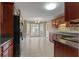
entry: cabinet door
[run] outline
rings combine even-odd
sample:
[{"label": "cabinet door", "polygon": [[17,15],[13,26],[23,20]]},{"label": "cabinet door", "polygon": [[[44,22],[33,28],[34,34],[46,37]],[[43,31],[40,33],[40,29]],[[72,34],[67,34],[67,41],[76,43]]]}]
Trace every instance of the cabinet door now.
[{"label": "cabinet door", "polygon": [[9,43],[8,54],[9,57],[12,57],[13,55],[13,40],[11,39]]},{"label": "cabinet door", "polygon": [[69,2],[65,2],[65,20],[67,21],[75,19],[79,19],[79,2],[71,2],[73,3]]},{"label": "cabinet door", "polygon": [[1,24],[3,20],[2,17],[3,10],[1,2],[0,5],[0,37],[1,35]]},{"label": "cabinet door", "polygon": [[8,57],[12,57],[13,55],[13,45],[11,45],[8,49]]},{"label": "cabinet door", "polygon": [[0,26],[1,24],[1,11],[2,13],[1,6],[1,2],[0,5]]},{"label": "cabinet door", "polygon": [[12,35],[13,33],[13,10],[14,6],[13,8],[13,3],[2,3],[3,9],[3,18],[2,31],[1,30],[2,34],[3,35],[7,35],[5,34],[9,35]]},{"label": "cabinet door", "polygon": [[55,41],[54,44],[55,42],[54,47],[54,56],[57,57],[78,57],[78,49],[65,45],[61,43]]},{"label": "cabinet door", "polygon": [[2,48],[0,46],[0,58],[2,55]]}]

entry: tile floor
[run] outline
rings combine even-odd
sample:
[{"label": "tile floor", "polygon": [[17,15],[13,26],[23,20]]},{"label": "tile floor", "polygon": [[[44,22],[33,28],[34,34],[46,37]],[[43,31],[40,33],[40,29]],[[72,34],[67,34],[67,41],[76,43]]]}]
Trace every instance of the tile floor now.
[{"label": "tile floor", "polygon": [[30,37],[26,38],[23,38],[23,40],[21,40],[21,57],[53,57],[54,55],[54,44],[49,41],[49,38],[43,37],[36,37],[28,38]]}]

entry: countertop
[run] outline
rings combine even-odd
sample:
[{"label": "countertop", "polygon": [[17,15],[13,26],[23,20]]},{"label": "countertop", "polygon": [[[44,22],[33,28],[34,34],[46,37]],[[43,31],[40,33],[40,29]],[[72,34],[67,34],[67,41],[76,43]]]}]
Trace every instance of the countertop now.
[{"label": "countertop", "polygon": [[[72,41],[68,40],[67,40],[59,38],[60,39],[53,39],[55,40],[51,39],[54,41],[56,41],[64,44],[75,48],[79,49],[79,42],[74,42],[71,40]],[[79,39],[79,32],[71,32],[73,31],[70,32],[66,31],[68,32],[64,31],[66,32],[59,31],[56,29],[54,30],[53,30],[49,32],[51,36],[54,34],[63,35],[76,36],[78,36],[78,41]]]},{"label": "countertop", "polygon": [[9,42],[11,40],[7,40],[7,41],[1,44],[0,43],[0,47],[1,47]]},{"label": "countertop", "polygon": [[11,38],[14,38],[10,35],[0,35],[0,47],[6,43],[10,41]]}]

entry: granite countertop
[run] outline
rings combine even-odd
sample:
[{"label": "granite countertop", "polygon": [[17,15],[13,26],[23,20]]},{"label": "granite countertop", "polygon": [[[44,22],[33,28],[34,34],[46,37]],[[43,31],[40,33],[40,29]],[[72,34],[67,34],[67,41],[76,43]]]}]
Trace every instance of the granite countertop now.
[{"label": "granite countertop", "polygon": [[[51,39],[54,41],[56,41],[64,44],[75,48],[79,49],[79,42],[75,42],[71,40],[72,41],[68,40],[59,38],[60,39],[54,39],[56,40]],[[73,32],[63,32],[56,29],[52,30],[49,32],[50,35],[55,34],[61,35],[74,36],[79,36],[79,33]],[[78,38],[78,40],[79,40],[79,39]]]},{"label": "granite countertop", "polygon": [[0,43],[0,47],[1,47],[9,42],[11,40],[7,40],[7,41],[1,44]]}]

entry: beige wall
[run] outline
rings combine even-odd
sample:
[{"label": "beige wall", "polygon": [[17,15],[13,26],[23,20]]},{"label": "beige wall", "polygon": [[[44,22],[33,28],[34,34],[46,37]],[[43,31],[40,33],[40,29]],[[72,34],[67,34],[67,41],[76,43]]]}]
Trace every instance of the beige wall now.
[{"label": "beige wall", "polygon": [[46,24],[46,36],[49,37],[49,33],[52,29],[52,21],[48,21]]},{"label": "beige wall", "polygon": [[27,26],[27,22],[28,21],[24,20],[23,31],[23,35],[26,39],[26,34]]},{"label": "beige wall", "polygon": [[30,34],[30,24],[31,23],[27,22],[27,27],[26,34],[29,38]]},{"label": "beige wall", "polygon": [[46,25],[46,31],[50,31],[52,28],[52,21],[48,21]]},{"label": "beige wall", "polygon": [[23,23],[23,27],[20,23],[20,29],[22,33],[22,36],[26,38],[26,25],[27,21],[25,20],[21,20],[19,21]]}]

